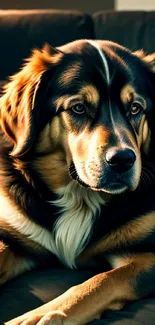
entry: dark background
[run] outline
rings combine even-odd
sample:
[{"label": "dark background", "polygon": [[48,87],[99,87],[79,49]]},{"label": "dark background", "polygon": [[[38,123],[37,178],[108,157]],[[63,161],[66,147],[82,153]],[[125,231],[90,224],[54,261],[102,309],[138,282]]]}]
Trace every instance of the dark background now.
[{"label": "dark background", "polygon": [[0,9],[67,9],[80,10],[88,13],[92,13],[96,11],[112,9],[114,9],[114,4],[115,0],[0,0]]}]

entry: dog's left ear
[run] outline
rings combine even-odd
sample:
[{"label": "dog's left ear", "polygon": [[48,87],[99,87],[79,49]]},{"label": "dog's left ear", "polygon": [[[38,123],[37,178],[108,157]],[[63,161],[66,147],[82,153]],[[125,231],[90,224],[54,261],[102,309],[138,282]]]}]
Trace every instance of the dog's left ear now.
[{"label": "dog's left ear", "polygon": [[155,73],[155,53],[150,54],[146,54],[143,50],[141,50],[133,52],[133,54],[140,58],[143,62],[150,72]]},{"label": "dog's left ear", "polygon": [[10,78],[11,81],[5,86],[4,93],[0,100],[0,120],[1,126],[6,135],[12,140],[12,147],[11,156],[19,157],[25,154],[31,147],[37,135],[39,127],[39,122],[42,118],[41,113],[41,105],[44,105],[44,101],[49,80],[52,76],[53,70],[60,61],[63,55],[60,51],[55,48],[50,47],[46,45],[42,50],[34,50],[31,57],[26,62],[22,70]]},{"label": "dog's left ear", "polygon": [[[134,55],[140,59],[142,63],[146,73],[146,79],[144,82],[148,81],[147,82],[148,84],[148,88],[151,100],[153,104],[153,108],[155,107],[155,53],[149,54],[147,54],[142,50],[133,53]],[[146,127],[144,133],[144,137],[148,136],[143,144],[143,151],[147,154],[149,150],[149,155],[153,154],[154,156],[155,135],[154,121],[155,117],[155,109],[151,110],[150,110],[148,115],[147,116],[147,120]],[[147,130],[151,130],[151,133]]]}]

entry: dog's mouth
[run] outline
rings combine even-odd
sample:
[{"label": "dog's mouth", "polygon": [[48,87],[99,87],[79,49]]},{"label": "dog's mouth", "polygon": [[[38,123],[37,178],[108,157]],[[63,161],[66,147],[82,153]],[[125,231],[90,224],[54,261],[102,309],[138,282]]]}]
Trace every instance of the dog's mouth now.
[{"label": "dog's mouth", "polygon": [[[78,174],[75,166],[73,162],[72,162],[69,168],[69,175],[70,175],[72,179],[76,180],[81,186],[86,188],[90,188],[95,191],[101,191],[101,190],[106,193],[112,194],[113,190],[112,191],[108,190],[110,191],[104,189],[99,186],[93,186],[89,185],[83,181],[81,179]],[[115,192],[119,192],[118,187],[118,183],[117,185],[117,191]],[[119,186],[120,188],[120,183]]]},{"label": "dog's mouth", "polygon": [[81,186],[85,187],[89,188],[87,187],[91,187],[90,186],[81,180],[76,170],[74,163],[72,162],[70,166],[69,167],[69,174],[72,178],[73,179],[77,181]]},{"label": "dog's mouth", "polygon": [[131,185],[130,182],[130,178],[127,177],[127,179],[123,179],[122,175],[114,175],[109,175],[109,181],[103,179],[103,183],[101,180],[101,179],[95,184],[90,184],[83,181],[80,177],[75,166],[74,162],[72,162],[69,167],[69,174],[72,179],[76,181],[83,187],[92,189],[94,191],[101,191],[112,195],[117,194],[119,194],[127,190],[127,189],[132,191],[136,189],[134,188],[133,190],[132,181],[132,177],[131,180]]}]

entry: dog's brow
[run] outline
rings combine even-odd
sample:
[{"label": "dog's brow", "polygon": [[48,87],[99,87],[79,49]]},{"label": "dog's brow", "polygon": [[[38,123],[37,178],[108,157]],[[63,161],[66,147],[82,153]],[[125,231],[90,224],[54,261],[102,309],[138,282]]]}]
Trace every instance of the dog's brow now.
[{"label": "dog's brow", "polygon": [[78,95],[69,96],[71,95],[64,95],[55,100],[56,110],[58,111],[62,106],[63,108],[63,109],[67,110],[69,106],[70,103],[74,103],[80,101],[82,101],[83,97],[82,99],[82,96],[81,96],[77,94]]},{"label": "dog's brow", "polygon": [[70,104],[73,104],[79,101],[85,101],[89,104],[96,108],[99,102],[99,93],[96,87],[90,84],[85,84],[79,91],[77,94],[72,96],[68,95],[67,94],[60,97],[55,101],[56,109],[59,110],[61,106],[63,109],[67,110]]},{"label": "dog's brow", "polygon": [[141,103],[144,109],[146,109],[146,102],[144,98],[136,93],[136,91],[130,84],[126,84],[121,90],[120,94],[120,98],[123,104],[127,104],[132,101],[130,100],[135,100],[140,103]]},{"label": "dog's brow", "polygon": [[62,86],[67,86],[77,77],[79,77],[80,72],[82,65],[80,62],[74,62],[74,65],[72,65],[64,71],[63,72],[60,76],[59,80],[59,84]]},{"label": "dog's brow", "polygon": [[133,96],[135,92],[134,88],[129,84],[126,84],[121,90],[120,94],[120,98],[123,103],[124,104],[125,104],[129,103]]},{"label": "dog's brow", "polygon": [[97,106],[99,102],[99,93],[97,89],[94,85],[90,84],[88,84],[81,87],[79,94],[83,96],[87,102],[95,106]]}]

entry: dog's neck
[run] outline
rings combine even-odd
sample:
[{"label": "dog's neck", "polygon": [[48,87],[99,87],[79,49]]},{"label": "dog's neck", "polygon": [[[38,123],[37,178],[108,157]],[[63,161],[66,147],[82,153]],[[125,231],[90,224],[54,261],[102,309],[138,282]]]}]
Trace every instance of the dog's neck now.
[{"label": "dog's neck", "polygon": [[59,199],[53,202],[50,202],[61,208],[61,215],[57,220],[54,226],[55,241],[56,249],[57,254],[64,264],[72,268],[75,267],[75,261],[77,256],[79,255],[86,245],[90,237],[93,224],[100,211],[100,205],[105,203],[104,196],[102,192],[96,192],[88,188],[84,188],[80,186],[77,182],[73,180],[65,187],[58,190],[57,193],[59,195]]},{"label": "dog's neck", "polygon": [[[0,193],[0,222],[2,225],[6,223],[11,229],[19,234],[19,238],[29,239],[35,243],[41,245],[46,250],[54,254],[67,266],[71,268],[76,267],[76,259],[85,247],[89,240],[94,222],[99,214],[101,205],[105,203],[104,194],[101,192],[96,192],[88,188],[82,188],[77,182],[73,180],[65,187],[57,190],[57,199],[49,203],[59,207],[59,211],[58,217],[53,227],[53,231],[48,230],[25,216],[20,209],[11,203],[3,193]],[[49,216],[49,218],[53,216]]]}]

